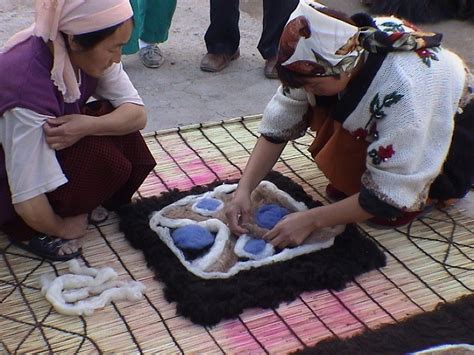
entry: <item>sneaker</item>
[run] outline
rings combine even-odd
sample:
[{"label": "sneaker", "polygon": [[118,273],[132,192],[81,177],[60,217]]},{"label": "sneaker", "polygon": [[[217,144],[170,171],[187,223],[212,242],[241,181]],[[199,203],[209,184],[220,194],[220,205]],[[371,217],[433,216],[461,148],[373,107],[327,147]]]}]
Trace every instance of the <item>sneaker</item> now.
[{"label": "sneaker", "polygon": [[164,58],[162,53],[160,49],[157,44],[153,44],[142,48],[139,51],[139,57],[144,66],[148,67],[149,68],[159,68],[164,62]]}]

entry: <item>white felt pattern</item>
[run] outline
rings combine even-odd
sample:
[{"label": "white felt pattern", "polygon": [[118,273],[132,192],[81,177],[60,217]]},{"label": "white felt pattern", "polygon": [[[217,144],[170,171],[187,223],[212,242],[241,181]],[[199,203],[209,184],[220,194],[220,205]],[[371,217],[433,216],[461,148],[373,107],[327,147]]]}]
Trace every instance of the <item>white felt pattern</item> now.
[{"label": "white felt pattern", "polygon": [[[176,256],[187,270],[199,277],[206,279],[218,279],[229,278],[241,271],[291,259],[297,256],[309,253],[332,246],[334,242],[334,237],[320,241],[309,238],[309,242],[294,248],[285,248],[280,253],[257,260],[238,261],[225,272],[207,271],[224,253],[231,245],[231,234],[229,228],[220,220],[216,218],[211,218],[200,223],[190,219],[173,219],[165,217],[167,212],[179,206],[183,207],[194,204],[197,200],[204,197],[215,198],[220,194],[234,192],[238,184],[225,184],[217,187],[213,190],[200,195],[190,195],[171,204],[152,214],[150,221],[150,227]],[[188,261],[181,250],[174,243],[171,236],[171,229],[182,227],[189,224],[197,224],[216,234],[215,242],[208,253],[192,261]],[[296,201],[287,193],[279,189],[272,183],[268,181],[262,181],[257,188],[265,195],[277,195],[294,211],[303,211],[308,209],[304,203]],[[345,226],[338,226],[327,232],[335,236],[343,232]]]}]

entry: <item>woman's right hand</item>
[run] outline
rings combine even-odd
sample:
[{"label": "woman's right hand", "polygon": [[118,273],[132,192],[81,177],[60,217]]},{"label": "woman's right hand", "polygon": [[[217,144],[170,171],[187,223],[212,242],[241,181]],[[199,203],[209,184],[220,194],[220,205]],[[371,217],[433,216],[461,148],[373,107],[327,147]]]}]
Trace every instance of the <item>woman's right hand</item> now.
[{"label": "woman's right hand", "polygon": [[225,214],[228,222],[228,226],[230,230],[233,234],[239,235],[243,234],[248,233],[247,229],[243,227],[250,219],[250,212],[251,206],[250,193],[241,191],[237,189],[232,200],[228,204],[225,209]]}]

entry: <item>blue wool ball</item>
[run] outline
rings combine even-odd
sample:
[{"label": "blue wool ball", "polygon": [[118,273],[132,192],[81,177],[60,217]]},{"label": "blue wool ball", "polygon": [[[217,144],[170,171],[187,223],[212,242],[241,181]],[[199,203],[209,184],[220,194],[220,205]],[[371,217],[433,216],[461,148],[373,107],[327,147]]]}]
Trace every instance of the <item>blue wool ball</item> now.
[{"label": "blue wool ball", "polygon": [[265,240],[261,239],[249,239],[246,243],[243,250],[251,254],[256,255],[262,252],[265,248],[266,244]]},{"label": "blue wool ball", "polygon": [[213,244],[215,239],[214,235],[204,228],[198,225],[192,224],[191,224],[178,228],[172,231],[171,235],[174,242],[177,247],[181,249],[196,250],[200,250],[205,248]]},{"label": "blue wool ball", "polygon": [[272,229],[283,217],[289,214],[289,210],[276,204],[264,204],[257,209],[255,216],[256,221],[258,226],[262,228],[268,229]]},{"label": "blue wool ball", "polygon": [[204,210],[212,211],[216,211],[221,204],[222,203],[220,200],[212,198],[204,198],[200,200],[199,201],[196,205],[197,208]]}]

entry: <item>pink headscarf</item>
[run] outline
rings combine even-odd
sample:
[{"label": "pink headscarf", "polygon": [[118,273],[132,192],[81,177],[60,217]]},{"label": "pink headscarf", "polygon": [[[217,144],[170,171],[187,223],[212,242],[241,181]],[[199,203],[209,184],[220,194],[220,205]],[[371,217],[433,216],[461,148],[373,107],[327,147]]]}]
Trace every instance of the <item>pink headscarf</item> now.
[{"label": "pink headscarf", "polygon": [[80,97],[80,91],[64,40],[60,32],[70,35],[78,35],[96,31],[117,25],[127,20],[133,16],[133,12],[129,0],[36,0],[36,21],[30,27],[16,34],[7,41],[4,47],[4,52],[33,36],[41,37],[45,42],[52,41],[54,48],[54,62],[50,77],[63,95],[65,102],[76,102]]}]

